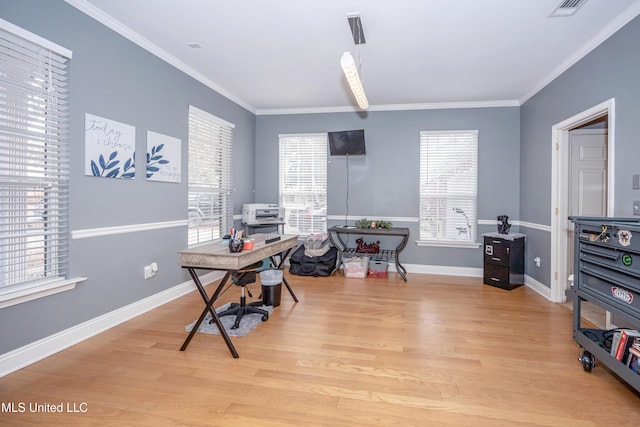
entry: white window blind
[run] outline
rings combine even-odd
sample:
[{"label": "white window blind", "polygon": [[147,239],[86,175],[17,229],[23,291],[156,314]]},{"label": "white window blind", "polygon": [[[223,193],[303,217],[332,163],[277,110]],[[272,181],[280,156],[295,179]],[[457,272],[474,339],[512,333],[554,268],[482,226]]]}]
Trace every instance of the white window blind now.
[{"label": "white window blind", "polygon": [[475,242],[477,227],[477,131],[449,131],[437,132],[425,131],[420,133],[420,241],[457,242]]},{"label": "white window blind", "polygon": [[21,36],[5,28],[12,26],[4,22],[0,31],[0,289],[32,287],[41,283],[63,278],[67,275],[69,230],[68,225],[68,180],[69,176],[67,74],[68,57],[51,48],[23,37],[26,31],[20,29]]},{"label": "white window blind", "polygon": [[217,117],[190,105],[189,110],[188,187],[188,244],[192,245],[220,238],[233,226],[232,178],[231,171],[233,132],[235,126]]},{"label": "white window blind", "polygon": [[279,205],[285,208],[285,233],[305,235],[326,232],[327,228],[327,134],[303,134],[299,135],[279,135]]}]

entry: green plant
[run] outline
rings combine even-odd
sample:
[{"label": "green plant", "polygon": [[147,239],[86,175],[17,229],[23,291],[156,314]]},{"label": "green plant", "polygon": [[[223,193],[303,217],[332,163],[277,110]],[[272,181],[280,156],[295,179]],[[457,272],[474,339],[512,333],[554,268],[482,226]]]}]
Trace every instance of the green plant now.
[{"label": "green plant", "polygon": [[357,228],[369,228],[371,223],[367,218],[363,218],[361,219],[356,221],[355,224]]},{"label": "green plant", "polygon": [[[362,219],[356,221],[355,224],[357,228],[375,228],[382,229],[380,228],[387,229],[392,228],[392,223],[388,221],[380,220],[373,221],[366,218],[362,218]],[[372,225],[374,222],[376,226],[372,227]]]},{"label": "green plant", "polygon": [[388,221],[378,220],[380,221],[376,221],[377,228],[382,228],[387,229],[392,228],[392,223]]}]

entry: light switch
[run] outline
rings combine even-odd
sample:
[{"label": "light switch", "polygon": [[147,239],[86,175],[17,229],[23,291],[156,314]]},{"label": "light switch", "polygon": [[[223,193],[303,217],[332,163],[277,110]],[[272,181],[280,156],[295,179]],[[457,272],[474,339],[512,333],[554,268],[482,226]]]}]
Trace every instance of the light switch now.
[{"label": "light switch", "polygon": [[635,189],[640,189],[640,176],[639,174],[635,174],[634,176],[633,174],[633,181],[632,188]]}]

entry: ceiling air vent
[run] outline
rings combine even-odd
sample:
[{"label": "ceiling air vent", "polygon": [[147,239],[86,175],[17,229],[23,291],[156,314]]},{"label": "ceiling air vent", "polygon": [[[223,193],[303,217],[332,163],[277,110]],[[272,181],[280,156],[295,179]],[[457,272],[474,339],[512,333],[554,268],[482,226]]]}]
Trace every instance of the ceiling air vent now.
[{"label": "ceiling air vent", "polygon": [[584,5],[588,0],[563,0],[555,9],[550,15],[550,17],[565,17],[574,15],[580,7]]},{"label": "ceiling air vent", "polygon": [[355,45],[365,44],[366,42],[363,30],[362,23],[360,16],[356,14],[347,15],[348,20],[352,33]]}]

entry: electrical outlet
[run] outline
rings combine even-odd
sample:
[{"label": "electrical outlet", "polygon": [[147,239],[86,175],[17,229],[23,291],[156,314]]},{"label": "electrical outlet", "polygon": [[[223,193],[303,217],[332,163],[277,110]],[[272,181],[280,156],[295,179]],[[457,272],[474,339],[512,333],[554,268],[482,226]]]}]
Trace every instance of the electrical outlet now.
[{"label": "electrical outlet", "polygon": [[633,215],[640,215],[640,201],[633,201]]},{"label": "electrical outlet", "polygon": [[539,257],[535,257],[534,260],[536,267],[540,267],[541,265],[541,258]]},{"label": "electrical outlet", "polygon": [[155,276],[158,270],[158,266],[156,262],[154,262],[144,267],[144,278],[147,279],[151,278],[151,277]]}]

